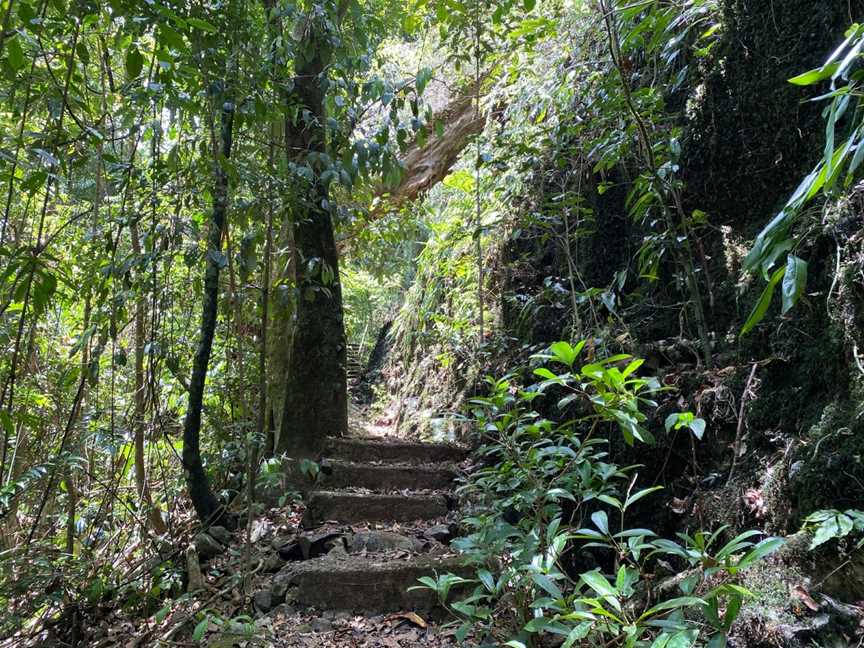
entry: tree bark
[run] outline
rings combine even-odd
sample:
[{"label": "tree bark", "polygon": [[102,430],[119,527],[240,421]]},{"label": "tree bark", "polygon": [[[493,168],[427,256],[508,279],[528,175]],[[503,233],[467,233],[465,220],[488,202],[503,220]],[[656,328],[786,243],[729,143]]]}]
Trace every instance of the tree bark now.
[{"label": "tree bark", "polygon": [[184,445],[182,455],[189,495],[198,516],[203,524],[222,523],[233,527],[233,523],[213,494],[200,454],[200,435],[203,394],[218,314],[218,294],[220,270],[223,265],[221,247],[226,220],[228,193],[228,177],[222,163],[230,158],[233,133],[233,106],[226,102],[221,109],[221,151],[215,162],[215,185],[213,211],[208,236],[202,315],[199,341],[193,363],[193,371],[190,379],[188,408],[185,416],[183,433]]},{"label": "tree bark", "polygon": [[295,285],[298,293],[294,334],[288,366],[285,401],[282,410],[276,450],[298,456],[313,456],[320,450],[326,437],[343,435],[347,430],[347,386],[345,369],[346,351],[338,257],[327,187],[320,181],[320,170],[317,157],[309,153],[322,153],[326,151],[325,74],[330,54],[321,25],[316,20],[308,31],[309,39],[296,57],[294,90],[290,99],[298,104],[295,119],[286,125],[286,142],[290,163],[307,163],[316,170],[311,181],[298,189],[293,211],[294,238],[297,257],[294,267]]}]

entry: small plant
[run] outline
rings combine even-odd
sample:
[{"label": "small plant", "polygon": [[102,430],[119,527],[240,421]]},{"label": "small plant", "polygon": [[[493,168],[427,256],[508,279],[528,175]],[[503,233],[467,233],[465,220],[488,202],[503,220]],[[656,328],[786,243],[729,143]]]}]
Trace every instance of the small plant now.
[{"label": "small plant", "polygon": [[851,509],[844,512],[836,510],[821,510],[814,513],[805,518],[804,529],[813,532],[810,549],[814,549],[832,540],[844,539],[851,534],[863,536],[854,545],[852,551],[856,551],[864,546],[864,511]]},{"label": "small plant", "polygon": [[299,470],[310,482],[316,482],[320,474],[320,465],[316,462],[312,460],[303,458],[299,464]]},{"label": "small plant", "polygon": [[[720,540],[728,528],[679,534],[677,541],[660,538],[650,529],[629,527],[627,513],[639,502],[661,489],[660,485],[637,489],[637,467],[620,467],[609,460],[604,435],[617,430],[628,444],[653,442],[646,411],[656,404],[650,397],[663,389],[657,380],[636,375],[642,362],[624,354],[580,363],[586,345],[558,342],[533,359],[545,363],[531,372],[542,381],[519,388],[517,373],[490,382],[490,396],[472,400],[472,417],[485,442],[478,452],[484,465],[461,490],[476,506],[465,522],[471,533],[454,542],[477,571],[473,580],[449,574],[421,580],[421,587],[434,590],[457,620],[460,640],[474,630],[512,648],[536,646],[539,635],[554,634],[565,638],[562,646],[682,648],[698,645],[721,648],[745,600],[753,595],[733,581],[738,573],[777,549],[783,541],[775,537],[757,541],[758,531],[748,531],[721,545]],[[699,439],[705,431],[705,422],[686,412],[667,417],[666,428],[688,428]],[[660,558],[677,564],[682,575],[660,584],[651,577]],[[536,411],[547,396],[557,408],[562,422],[544,418]],[[455,586],[475,584],[472,592],[459,600],[447,601]],[[579,570],[580,556],[590,556],[598,566],[587,571]]]}]

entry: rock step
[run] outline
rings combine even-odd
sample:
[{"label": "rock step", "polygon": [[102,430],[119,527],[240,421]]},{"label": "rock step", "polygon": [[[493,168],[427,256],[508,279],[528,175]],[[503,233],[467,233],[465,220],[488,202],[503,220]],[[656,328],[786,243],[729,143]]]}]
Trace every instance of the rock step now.
[{"label": "rock step", "polygon": [[325,450],[324,456],[347,461],[361,463],[375,462],[431,464],[444,462],[457,463],[463,460],[469,452],[466,448],[452,444],[403,441],[390,441],[368,438],[347,438],[330,438]]},{"label": "rock step", "polygon": [[446,515],[449,509],[447,498],[441,495],[400,495],[354,493],[348,492],[318,490],[309,493],[306,499],[306,510],[302,524],[308,528],[330,521],[349,524],[363,522],[408,522],[416,520],[432,519]]},{"label": "rock step", "polygon": [[416,556],[406,559],[389,558],[382,556],[336,558],[330,556],[289,565],[275,577],[273,589],[275,597],[291,604],[322,609],[380,613],[406,610],[429,611],[439,606],[436,593],[426,589],[408,591],[410,587],[417,586],[419,577],[451,572],[467,576],[466,569],[457,557]]},{"label": "rock step", "polygon": [[333,489],[353,487],[382,491],[397,490],[442,490],[451,488],[459,473],[451,466],[435,466],[358,463],[328,459],[321,462],[321,485]]}]

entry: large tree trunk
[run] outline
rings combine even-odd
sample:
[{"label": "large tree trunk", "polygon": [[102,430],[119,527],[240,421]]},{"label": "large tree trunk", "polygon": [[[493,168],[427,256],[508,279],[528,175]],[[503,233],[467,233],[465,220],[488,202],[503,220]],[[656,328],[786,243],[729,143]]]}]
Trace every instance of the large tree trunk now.
[{"label": "large tree trunk", "polygon": [[190,498],[200,520],[206,525],[215,522],[232,523],[213,494],[201,458],[199,441],[204,388],[212,347],[218,312],[218,293],[222,254],[221,249],[226,220],[228,193],[228,176],[221,162],[230,158],[233,132],[233,106],[225,102],[221,112],[221,153],[216,160],[214,202],[208,237],[202,315],[199,344],[193,362],[193,368],[189,386],[189,401],[184,423],[184,443],[182,457]]},{"label": "large tree trunk", "polygon": [[[295,119],[286,125],[286,141],[289,161],[296,163],[306,161],[316,172],[312,180],[298,189],[293,211],[294,239],[297,256],[294,277],[298,294],[295,325],[288,367],[286,391],[275,451],[300,456],[312,456],[318,452],[327,436],[338,436],[347,432],[347,389],[345,369],[345,338],[338,258],[327,188],[320,180],[320,163],[311,153],[324,153],[326,146],[324,99],[326,79],[324,73],[330,58],[322,28],[316,20],[309,31],[310,40],[297,56],[295,68],[296,73],[292,100],[299,104]],[[307,182],[298,178],[298,184]]]}]

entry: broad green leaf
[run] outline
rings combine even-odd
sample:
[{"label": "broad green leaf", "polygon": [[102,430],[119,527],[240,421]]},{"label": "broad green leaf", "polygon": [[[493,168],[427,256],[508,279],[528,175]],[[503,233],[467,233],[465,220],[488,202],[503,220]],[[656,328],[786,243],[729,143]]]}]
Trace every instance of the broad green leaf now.
[{"label": "broad green leaf", "polygon": [[128,77],[132,79],[136,78],[142,73],[144,60],[143,56],[138,48],[133,46],[126,54],[125,64]]},{"label": "broad green leaf", "polygon": [[801,86],[813,85],[822,81],[829,79],[837,70],[839,66],[836,62],[825,66],[813,69],[789,79],[789,83]]},{"label": "broad green leaf", "polygon": [[200,642],[203,638],[209,627],[209,623],[210,621],[209,616],[205,616],[205,618],[196,625],[193,631],[192,636],[192,640],[196,642]]},{"label": "broad green leaf", "polygon": [[532,573],[531,576],[534,582],[548,593],[557,599],[565,598],[564,597],[562,592],[555,582],[547,575],[539,573]]},{"label": "broad green leaf", "polygon": [[415,87],[418,95],[423,94],[424,91],[433,74],[431,69],[427,67],[423,67],[418,73],[415,80]]},{"label": "broad green leaf", "polygon": [[644,497],[650,494],[663,489],[663,486],[659,486],[650,487],[642,490],[630,496],[626,501],[624,505],[625,509],[629,507]]},{"label": "broad green leaf", "polygon": [[581,574],[582,579],[589,587],[602,596],[606,596],[613,597],[617,596],[617,592],[602,574],[597,570]]},{"label": "broad green leaf", "polygon": [[26,59],[18,37],[14,37],[9,39],[6,43],[7,60],[10,66],[16,72],[22,69],[26,64]]},{"label": "broad green leaf", "polygon": [[696,629],[691,629],[679,632],[672,636],[664,648],[689,648],[694,645],[700,632]]},{"label": "broad green leaf", "polygon": [[560,381],[560,379],[552,372],[548,369],[544,367],[540,367],[533,371],[534,375],[539,376],[547,380]]},{"label": "broad green leaf", "polygon": [[550,353],[552,354],[554,359],[572,368],[573,364],[578,356],[584,343],[584,342],[581,343],[575,348],[568,343],[563,341],[559,341],[551,345],[549,348]]},{"label": "broad green leaf", "polygon": [[605,535],[609,535],[608,519],[607,515],[605,511],[595,511],[591,516],[591,518],[597,528]]},{"label": "broad green leaf", "polygon": [[666,600],[652,607],[643,614],[643,617],[653,616],[659,612],[687,607],[703,607],[707,604],[703,599],[690,596],[686,596]]},{"label": "broad green leaf", "polygon": [[695,436],[700,440],[703,438],[706,426],[705,420],[700,418],[695,418],[689,425],[690,428]]},{"label": "broad green leaf", "polygon": [[741,336],[745,335],[761,322],[767,312],[771,302],[777,285],[785,275],[786,269],[785,265],[775,272],[753,309],[748,319],[742,328]]},{"label": "broad green leaf", "polygon": [[171,609],[171,605],[170,602],[164,606],[154,615],[154,619],[157,624],[161,623],[167,616]]},{"label": "broad green leaf", "polygon": [[782,313],[786,314],[798,301],[806,288],[808,264],[798,257],[790,254],[787,258],[787,265],[782,286]]}]

